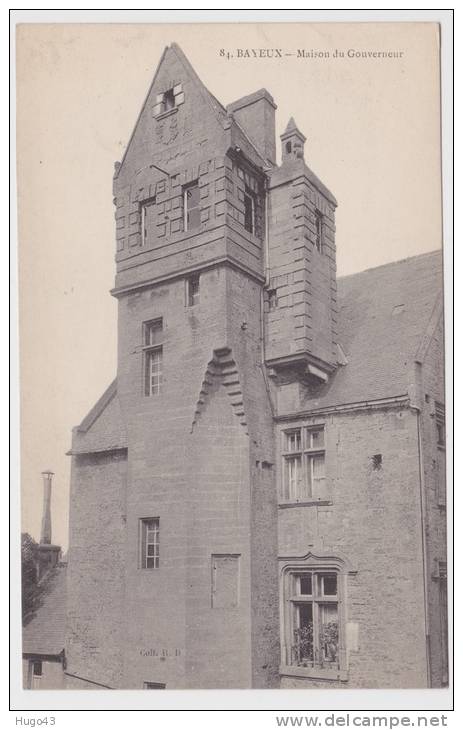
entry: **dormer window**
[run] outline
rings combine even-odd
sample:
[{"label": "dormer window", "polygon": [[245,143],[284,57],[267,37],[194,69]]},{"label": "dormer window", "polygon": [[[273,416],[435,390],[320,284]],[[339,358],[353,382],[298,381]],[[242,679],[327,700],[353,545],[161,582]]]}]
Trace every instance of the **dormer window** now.
[{"label": "dormer window", "polygon": [[165,113],[172,112],[177,109],[180,105],[184,103],[184,97],[185,97],[182,84],[177,84],[161,93],[156,95],[156,103],[153,109],[153,116],[156,117],[163,115]]}]

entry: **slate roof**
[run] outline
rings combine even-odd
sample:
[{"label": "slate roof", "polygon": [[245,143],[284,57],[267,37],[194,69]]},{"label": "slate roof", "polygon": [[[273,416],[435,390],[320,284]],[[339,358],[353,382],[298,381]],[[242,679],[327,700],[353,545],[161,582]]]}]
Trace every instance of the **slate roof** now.
[{"label": "slate roof", "polygon": [[64,649],[65,643],[66,595],[66,563],[61,562],[50,571],[43,579],[44,592],[41,598],[40,604],[31,620],[23,629],[23,654],[59,655]]},{"label": "slate roof", "polygon": [[[300,410],[309,411],[408,395],[413,377],[413,364],[422,353],[428,326],[442,302],[442,252],[435,251],[388,264],[338,279],[338,342],[341,347],[339,361],[347,360],[346,365],[340,365],[328,382],[307,394]],[[127,447],[127,439],[114,380],[74,433],[72,454],[103,451]]]},{"label": "slate roof", "polygon": [[123,423],[117,390],[117,380],[115,379],[109,386],[78,427],[73,432],[72,454],[108,451],[127,447],[127,437],[125,427]]},{"label": "slate roof", "polygon": [[339,328],[338,341],[347,359],[347,364],[339,367],[336,373],[329,382],[307,398],[304,408],[308,410],[406,395],[409,391],[413,365],[430,320],[438,304],[442,302],[442,251],[435,251],[388,264],[338,279],[338,290]]}]

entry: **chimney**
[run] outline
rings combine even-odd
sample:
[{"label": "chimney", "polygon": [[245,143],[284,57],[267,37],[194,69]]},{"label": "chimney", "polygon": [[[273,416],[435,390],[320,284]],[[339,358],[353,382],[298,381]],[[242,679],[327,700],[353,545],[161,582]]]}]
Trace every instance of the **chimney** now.
[{"label": "chimney", "polygon": [[44,492],[43,495],[43,508],[40,543],[41,544],[51,545],[51,493],[53,472],[47,470],[42,472]]},{"label": "chimney", "polygon": [[43,493],[43,510],[40,542],[38,548],[38,557],[39,561],[38,570],[39,579],[57,564],[60,558],[61,550],[60,546],[51,544],[51,493],[53,472],[49,470],[42,472],[44,492]]},{"label": "chimney", "polygon": [[275,124],[275,112],[276,106],[272,97],[266,89],[261,89],[232,103],[227,106],[227,112],[233,114],[234,118],[265,159],[274,164],[276,163]]}]

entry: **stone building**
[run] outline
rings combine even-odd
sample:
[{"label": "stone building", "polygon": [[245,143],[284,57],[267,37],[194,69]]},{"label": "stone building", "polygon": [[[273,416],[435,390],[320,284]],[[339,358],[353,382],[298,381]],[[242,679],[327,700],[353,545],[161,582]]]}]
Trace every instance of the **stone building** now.
[{"label": "stone building", "polygon": [[225,107],[206,89],[177,45],[165,49],[123,158],[115,167],[116,279],[112,294],[118,299],[118,362],[116,379],[73,433],[66,653],[68,687],[157,688],[415,688],[447,684],[445,441],[441,252],[426,254],[336,280],[335,197],[305,164],[305,137],[291,118],[281,138],[281,165],[277,165],[274,100],[264,88]]}]

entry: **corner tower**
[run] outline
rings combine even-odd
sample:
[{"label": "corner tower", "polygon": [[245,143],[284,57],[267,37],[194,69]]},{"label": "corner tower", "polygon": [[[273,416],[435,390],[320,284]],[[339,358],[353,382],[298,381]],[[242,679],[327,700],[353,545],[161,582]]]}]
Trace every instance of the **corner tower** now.
[{"label": "corner tower", "polygon": [[292,117],[281,137],[282,165],[270,171],[269,194],[268,260],[268,304],[266,318],[266,360],[280,382],[298,381],[310,384],[327,381],[337,365],[337,320],[335,230],[334,214],[337,203],[333,195],[307,166],[304,157],[305,138]]}]

